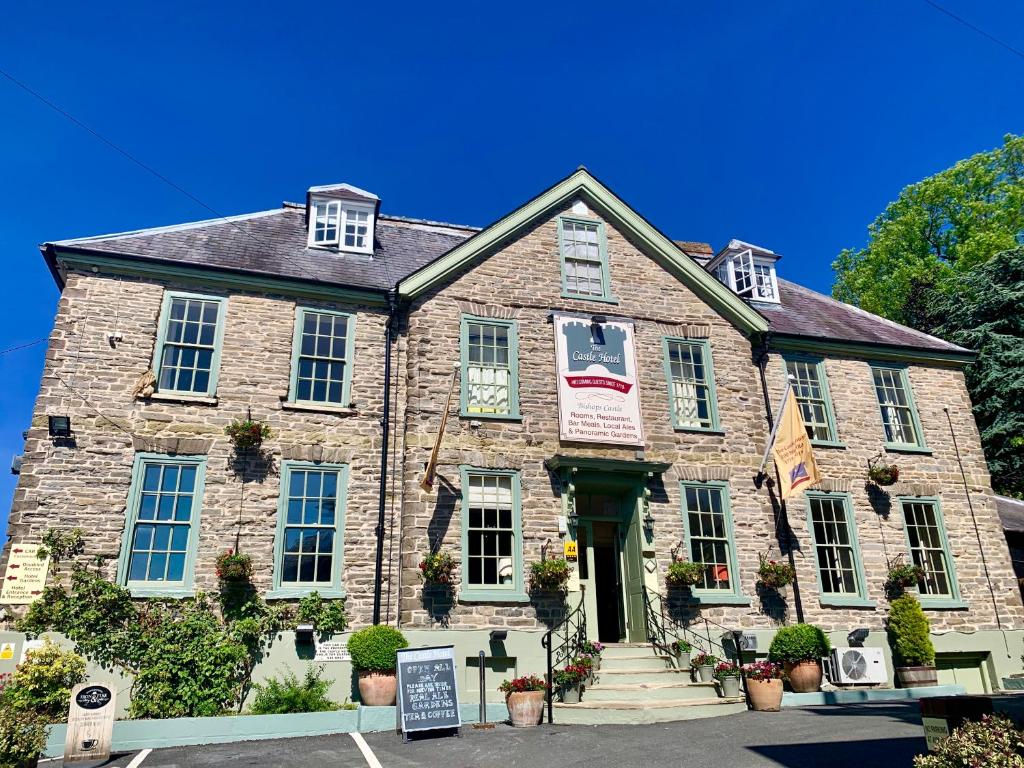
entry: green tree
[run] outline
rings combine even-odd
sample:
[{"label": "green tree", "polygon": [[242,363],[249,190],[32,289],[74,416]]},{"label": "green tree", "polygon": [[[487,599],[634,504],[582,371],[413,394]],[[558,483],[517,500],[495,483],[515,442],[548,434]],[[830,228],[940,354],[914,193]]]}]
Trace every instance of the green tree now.
[{"label": "green tree", "polygon": [[869,242],[864,248],[843,250],[832,266],[838,275],[832,292],[836,298],[893,320],[929,331],[920,310],[928,306],[927,295],[934,289],[942,291],[949,280],[992,258],[997,253],[1017,246],[1024,231],[1024,137],[1006,135],[1003,146],[960,161],[953,167],[906,188],[869,227]]},{"label": "green tree", "polygon": [[978,359],[965,369],[967,385],[972,396],[974,413],[980,432],[994,487],[1000,492],[1024,498],[1024,246],[997,254],[989,261],[953,278],[943,291],[932,290],[928,316],[937,334],[953,342],[978,351]]}]

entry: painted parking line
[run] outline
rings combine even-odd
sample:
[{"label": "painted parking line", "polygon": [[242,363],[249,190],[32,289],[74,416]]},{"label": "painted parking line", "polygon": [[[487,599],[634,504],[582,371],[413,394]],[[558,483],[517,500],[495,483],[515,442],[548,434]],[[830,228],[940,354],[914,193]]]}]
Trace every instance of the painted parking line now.
[{"label": "painted parking line", "polygon": [[138,768],[153,750],[151,749],[144,749],[135,756],[128,764],[125,768]]},{"label": "painted parking line", "polygon": [[351,732],[350,734],[370,768],[382,768],[382,766],[370,747],[360,733],[356,732]]}]

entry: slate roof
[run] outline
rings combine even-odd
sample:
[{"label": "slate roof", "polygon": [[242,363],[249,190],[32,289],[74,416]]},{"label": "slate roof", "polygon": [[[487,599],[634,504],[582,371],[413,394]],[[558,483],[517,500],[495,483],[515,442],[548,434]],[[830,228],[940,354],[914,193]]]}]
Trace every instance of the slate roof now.
[{"label": "slate roof", "polygon": [[[54,248],[114,255],[170,263],[189,264],[266,276],[281,277],[384,292],[476,233],[480,228],[380,214],[377,221],[373,255],[338,253],[330,250],[308,247],[304,204],[286,203],[279,209],[223,219],[43,244],[42,251],[58,285],[63,285],[54,259]],[[769,322],[773,333],[826,340],[885,345],[965,354],[968,350],[879,317],[783,279],[779,280],[781,304],[751,303]],[[706,242],[674,241],[682,251],[703,266],[714,252]]]}]

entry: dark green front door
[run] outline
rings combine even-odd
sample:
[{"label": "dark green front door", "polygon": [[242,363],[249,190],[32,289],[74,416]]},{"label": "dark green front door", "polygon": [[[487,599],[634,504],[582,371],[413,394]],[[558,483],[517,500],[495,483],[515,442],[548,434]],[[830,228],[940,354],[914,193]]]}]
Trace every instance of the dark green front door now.
[{"label": "dark green front door", "polygon": [[623,526],[625,533],[622,563],[624,574],[624,597],[626,610],[627,638],[628,642],[646,642],[646,633],[644,611],[644,585],[645,581],[643,559],[645,534],[638,510],[637,496],[633,494],[623,498]]}]

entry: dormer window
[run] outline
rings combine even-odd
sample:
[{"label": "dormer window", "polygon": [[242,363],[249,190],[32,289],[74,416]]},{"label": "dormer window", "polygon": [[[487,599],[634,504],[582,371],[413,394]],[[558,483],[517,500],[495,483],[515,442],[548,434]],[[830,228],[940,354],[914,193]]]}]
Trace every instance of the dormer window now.
[{"label": "dormer window", "polygon": [[733,239],[707,266],[719,280],[740,296],[756,301],[779,303],[779,296],[775,265],[779,256],[771,251]]},{"label": "dormer window", "polygon": [[333,248],[342,251],[372,254],[374,241],[374,226],[379,200],[375,195],[347,184],[312,187],[307,193],[308,243],[311,247]]}]

